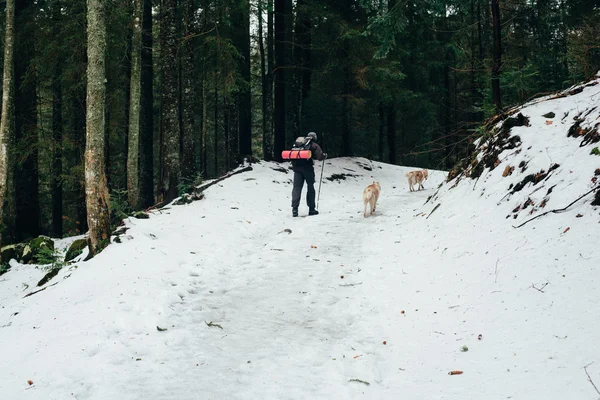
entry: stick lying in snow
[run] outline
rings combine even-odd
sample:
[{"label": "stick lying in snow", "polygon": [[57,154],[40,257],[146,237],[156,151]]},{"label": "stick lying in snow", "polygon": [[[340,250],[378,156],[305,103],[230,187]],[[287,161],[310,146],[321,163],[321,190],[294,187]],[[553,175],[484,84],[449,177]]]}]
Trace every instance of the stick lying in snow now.
[{"label": "stick lying in snow", "polygon": [[548,281],[546,282],[539,288],[534,285],[536,284],[532,284],[530,287],[537,290],[542,293],[546,293],[542,290],[550,283]]},{"label": "stick lying in snow", "polygon": [[253,170],[252,166],[249,166],[251,165],[229,172],[222,176],[208,183],[200,185],[194,188],[194,192],[201,192],[214,185],[228,178],[237,174]]},{"label": "stick lying in snow", "polygon": [[441,204],[442,203],[438,203],[429,214],[426,218],[426,219],[430,218],[428,217],[432,215],[430,214],[434,214],[433,213]]},{"label": "stick lying in snow", "polygon": [[600,395],[600,391],[599,390],[594,383],[591,378],[587,370],[587,367],[593,363],[593,362],[583,367],[586,374],[588,378],[588,380],[592,385],[598,394]]},{"label": "stick lying in snow", "polygon": [[59,283],[60,282],[56,282],[52,284],[42,288],[42,289],[37,290],[29,293],[24,296],[23,298],[27,297],[40,292],[48,288],[49,287],[53,286]]},{"label": "stick lying in snow", "polygon": [[357,382],[362,383],[368,386],[371,384],[369,382],[358,379],[351,379],[347,382]]},{"label": "stick lying in snow", "polygon": [[600,185],[597,185],[592,189],[581,196],[569,204],[565,207],[560,209],[556,209],[545,212],[530,219],[517,226],[513,226],[513,228],[519,228],[531,221],[550,213],[560,213],[565,211],[571,206],[589,194],[599,189],[600,189]]},{"label": "stick lying in snow", "polygon": [[[198,186],[193,188],[193,194],[198,195],[209,187],[214,185],[228,178],[237,174],[253,170],[252,166],[248,165],[249,166],[242,167],[238,169],[231,171],[220,177],[207,183]],[[148,212],[154,209],[161,209],[168,204],[163,201],[147,208],[145,211]]]},{"label": "stick lying in snow", "polygon": [[217,324],[215,324],[211,321],[212,322],[206,322],[205,320],[206,325],[210,327],[217,327],[221,329],[223,329],[221,325]]}]

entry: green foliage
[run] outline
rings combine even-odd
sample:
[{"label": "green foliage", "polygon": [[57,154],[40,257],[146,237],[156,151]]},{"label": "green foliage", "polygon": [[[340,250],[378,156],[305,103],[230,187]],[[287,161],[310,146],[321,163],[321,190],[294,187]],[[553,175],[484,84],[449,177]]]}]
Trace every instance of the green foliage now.
[{"label": "green foliage", "polygon": [[114,189],[116,190],[111,191],[110,198],[111,199],[110,204],[111,230],[113,230],[121,224],[122,220],[128,217],[134,211],[127,199],[127,190]]},{"label": "green foliage", "polygon": [[595,155],[600,156],[600,149],[598,147],[594,147],[591,151],[590,155]]},{"label": "green foliage", "polygon": [[391,9],[387,9],[387,5],[383,2],[376,4],[368,0],[361,0],[361,4],[370,14],[369,22],[364,33],[374,35],[379,45],[373,57],[376,59],[386,58],[396,45],[396,41],[397,35],[405,29],[408,23],[407,19],[399,2],[394,5]]},{"label": "green foliage", "polygon": [[465,345],[463,345],[460,349],[461,352],[467,352],[469,350],[467,346]]},{"label": "green foliage", "polygon": [[39,247],[39,250],[34,254],[33,259],[35,264],[44,265],[53,264],[57,261],[59,257],[57,252],[53,249],[45,247]]},{"label": "green foliage", "polygon": [[178,196],[181,196],[185,194],[189,194],[193,192],[194,187],[201,185],[203,181],[203,176],[199,173],[193,178],[182,178],[178,186]]},{"label": "green foliage", "polygon": [[0,276],[9,271],[11,267],[10,266],[8,262],[9,261],[2,261],[2,263],[0,265]]},{"label": "green foliage", "polygon": [[583,20],[573,29],[568,33],[568,48],[566,56],[570,77],[572,82],[579,82],[593,77],[600,69],[600,29],[600,9],[596,8],[584,16]]},{"label": "green foliage", "polygon": [[98,244],[94,252],[94,256],[95,255],[99,253],[103,250],[110,244],[110,239],[108,238],[104,238],[106,239],[102,239]]},{"label": "green foliage", "polygon": [[70,246],[65,255],[64,260],[66,262],[68,262],[79,256],[88,245],[88,243],[86,239],[76,239]]}]

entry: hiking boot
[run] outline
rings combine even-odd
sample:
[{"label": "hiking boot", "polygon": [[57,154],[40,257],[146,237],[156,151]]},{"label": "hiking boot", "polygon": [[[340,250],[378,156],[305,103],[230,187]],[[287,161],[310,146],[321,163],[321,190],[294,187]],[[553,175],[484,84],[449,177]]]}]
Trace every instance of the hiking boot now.
[{"label": "hiking boot", "polygon": [[294,217],[298,217],[298,208],[293,208],[292,211],[292,216]]},{"label": "hiking boot", "polygon": [[308,215],[310,216],[314,215],[318,215],[320,213],[315,209],[310,209]]}]

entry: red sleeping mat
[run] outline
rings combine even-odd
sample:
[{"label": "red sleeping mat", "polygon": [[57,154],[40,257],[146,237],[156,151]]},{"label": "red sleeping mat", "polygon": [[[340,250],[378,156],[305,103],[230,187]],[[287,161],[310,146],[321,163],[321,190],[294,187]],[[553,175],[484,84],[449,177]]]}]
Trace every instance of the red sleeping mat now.
[{"label": "red sleeping mat", "polygon": [[286,150],[282,151],[282,158],[286,160],[301,159],[310,159],[312,155],[311,150]]}]

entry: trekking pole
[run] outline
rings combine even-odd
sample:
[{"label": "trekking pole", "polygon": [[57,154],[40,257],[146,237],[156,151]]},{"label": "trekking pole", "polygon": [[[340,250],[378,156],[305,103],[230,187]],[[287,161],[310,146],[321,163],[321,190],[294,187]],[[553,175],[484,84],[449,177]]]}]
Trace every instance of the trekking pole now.
[{"label": "trekking pole", "polygon": [[320,180],[318,193],[317,204],[317,211],[319,207],[318,207],[320,195],[321,186],[323,174],[324,167],[325,163],[325,159],[323,159],[321,171],[321,175]]}]

